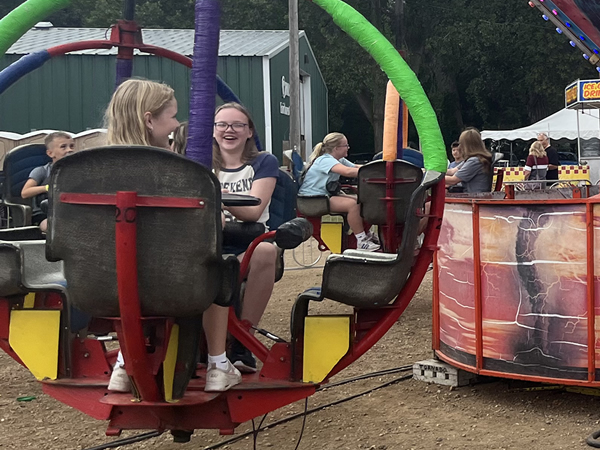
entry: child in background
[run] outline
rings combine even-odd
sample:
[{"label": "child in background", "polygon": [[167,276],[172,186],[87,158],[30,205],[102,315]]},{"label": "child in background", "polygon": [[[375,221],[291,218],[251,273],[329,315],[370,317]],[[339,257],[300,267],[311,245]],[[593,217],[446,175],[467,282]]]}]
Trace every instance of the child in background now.
[{"label": "child in background", "polygon": [[52,161],[43,166],[38,167],[32,170],[27,181],[22,189],[21,194],[22,198],[28,198],[35,197],[32,215],[34,218],[34,223],[39,223],[41,230],[45,232],[47,228],[47,220],[44,214],[39,207],[39,203],[47,197],[47,186],[49,181],[52,164],[75,151],[75,143],[70,134],[62,131],[58,131],[50,134],[45,138],[46,151]]}]

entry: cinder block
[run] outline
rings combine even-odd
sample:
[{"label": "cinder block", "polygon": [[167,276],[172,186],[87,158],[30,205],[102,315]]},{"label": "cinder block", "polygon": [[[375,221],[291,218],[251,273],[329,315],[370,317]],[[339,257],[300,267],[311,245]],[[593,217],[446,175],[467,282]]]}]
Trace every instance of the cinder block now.
[{"label": "cinder block", "polygon": [[413,378],[418,380],[442,385],[458,387],[468,385],[476,380],[477,375],[473,373],[458,369],[444,362],[433,359],[416,362],[413,366]]}]

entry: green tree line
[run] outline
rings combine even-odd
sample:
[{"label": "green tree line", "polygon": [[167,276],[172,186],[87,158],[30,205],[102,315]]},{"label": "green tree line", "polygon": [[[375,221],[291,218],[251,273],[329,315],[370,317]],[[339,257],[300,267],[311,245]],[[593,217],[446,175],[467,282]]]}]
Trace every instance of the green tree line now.
[{"label": "green tree line", "polygon": [[[577,78],[596,78],[598,73],[566,39],[555,32],[552,24],[543,20],[539,11],[529,7],[527,0],[347,0],[397,46],[420,80],[437,114],[445,139],[449,145],[466,125],[485,129],[507,129],[528,125],[560,109],[564,104],[564,87]],[[362,124],[364,129],[357,133],[357,140],[369,135],[371,142],[361,142],[362,151],[380,151],[386,77],[366,52],[336,26],[328,15],[309,0],[299,0],[300,28],[306,31],[329,89],[330,101],[330,130],[345,130],[350,122]],[[222,29],[288,29],[288,0],[222,0]],[[151,28],[194,28],[194,0],[136,0],[136,19],[141,26]],[[107,27],[122,16],[123,0],[73,0],[71,7],[48,18],[56,26]],[[13,0],[4,0],[0,8],[0,15],[4,15],[21,2]],[[417,135],[411,127],[411,140],[416,141]]]}]

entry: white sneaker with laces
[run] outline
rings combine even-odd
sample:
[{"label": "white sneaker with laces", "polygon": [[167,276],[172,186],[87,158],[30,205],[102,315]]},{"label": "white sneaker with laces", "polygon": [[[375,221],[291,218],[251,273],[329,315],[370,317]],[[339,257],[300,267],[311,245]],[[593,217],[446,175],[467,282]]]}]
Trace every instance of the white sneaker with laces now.
[{"label": "white sneaker with laces", "polygon": [[131,381],[128,376],[124,367],[116,365],[113,369],[108,386],[108,391],[119,392],[131,392]]},{"label": "white sneaker with laces", "polygon": [[209,364],[206,374],[205,392],[223,392],[240,383],[242,379],[241,372],[235,367],[228,360],[228,369],[226,370],[219,369],[215,364]]},{"label": "white sneaker with laces", "polygon": [[372,252],[376,251],[380,249],[380,245],[368,239],[367,239],[357,242],[357,249]]},{"label": "white sneaker with laces", "polygon": [[381,244],[377,234],[370,232],[369,233],[367,236],[367,239],[376,244],[379,245]]}]

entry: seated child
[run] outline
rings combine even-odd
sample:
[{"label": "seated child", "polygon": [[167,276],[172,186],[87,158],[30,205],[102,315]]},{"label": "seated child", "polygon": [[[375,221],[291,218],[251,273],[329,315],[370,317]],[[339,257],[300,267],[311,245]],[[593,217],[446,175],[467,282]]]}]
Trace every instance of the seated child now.
[{"label": "seated child", "polygon": [[[173,89],[164,84],[142,79],[129,79],[121,84],[114,93],[105,114],[108,145],[144,145],[170,150],[169,137],[179,126],[177,119],[177,103]],[[203,313],[203,325],[208,347],[208,366],[206,376],[205,392],[223,392],[240,383],[242,379],[241,374],[226,357],[227,326],[229,309],[213,304]],[[126,371],[123,355],[119,354],[111,375],[108,390],[122,392],[131,390],[131,384]]]},{"label": "seated child", "polygon": [[46,152],[53,161],[43,166],[38,167],[32,170],[27,181],[22,189],[21,194],[22,198],[26,198],[37,197],[34,201],[33,214],[35,218],[34,223],[39,223],[41,230],[45,232],[47,227],[47,220],[44,213],[42,213],[39,207],[39,203],[46,198],[47,192],[47,185],[49,181],[52,164],[67,155],[74,152],[75,146],[75,142],[69,133],[61,131],[57,131],[50,134],[45,138]]}]

